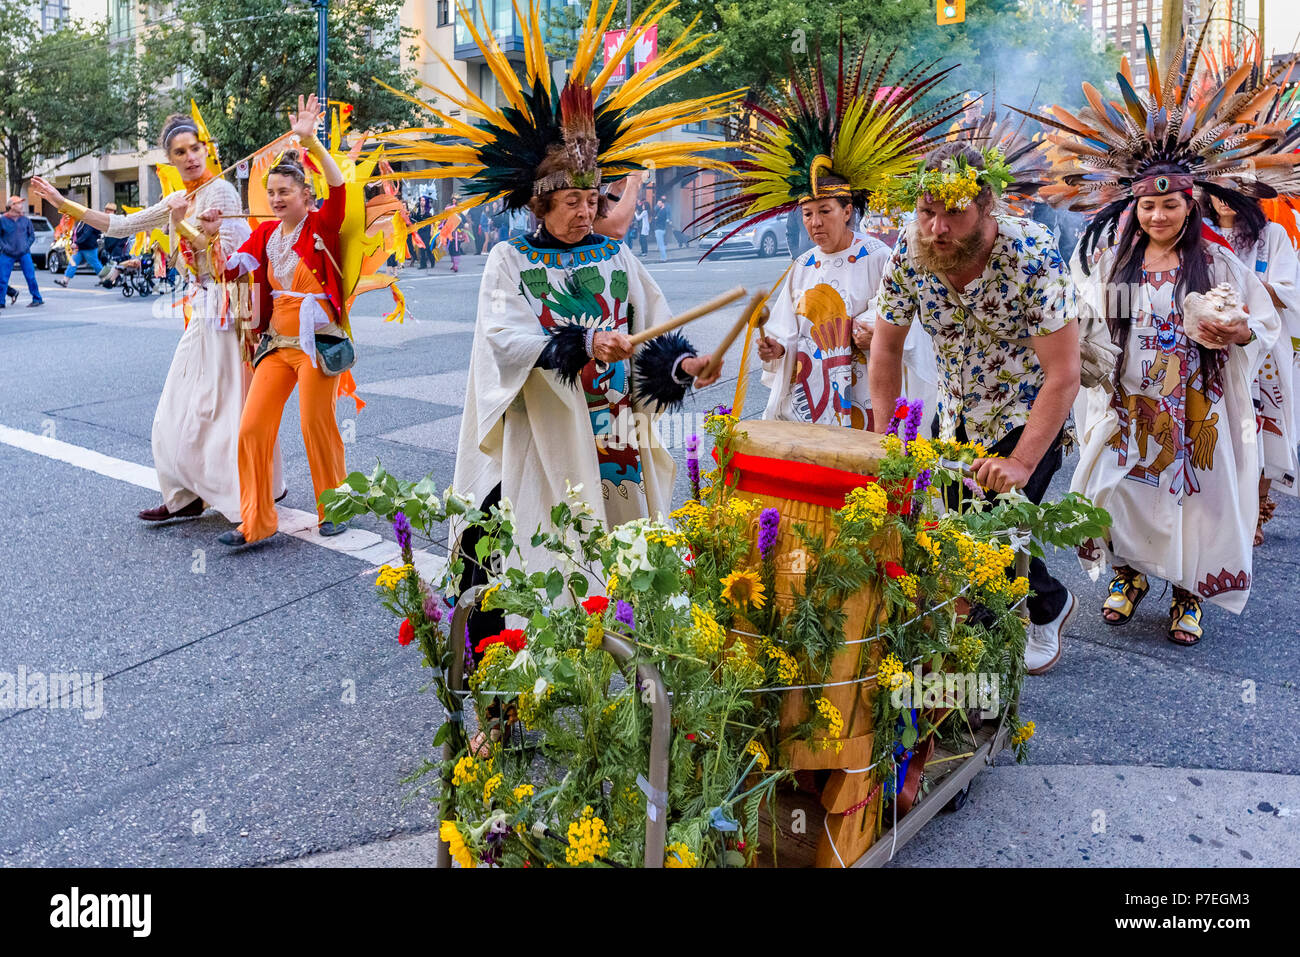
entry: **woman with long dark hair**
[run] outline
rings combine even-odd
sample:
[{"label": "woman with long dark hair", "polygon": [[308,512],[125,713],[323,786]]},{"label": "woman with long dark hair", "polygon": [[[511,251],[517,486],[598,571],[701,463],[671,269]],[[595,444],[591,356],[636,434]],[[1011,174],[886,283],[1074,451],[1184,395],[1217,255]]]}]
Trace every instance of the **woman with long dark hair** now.
[{"label": "woman with long dark hair", "polygon": [[[1239,613],[1248,599],[1252,570],[1252,541],[1257,505],[1259,459],[1256,444],[1251,386],[1268,343],[1277,338],[1280,320],[1265,287],[1204,224],[1192,192],[1193,176],[1174,164],[1156,164],[1131,186],[1133,198],[1118,241],[1086,264],[1080,286],[1081,307],[1104,317],[1119,354],[1110,397],[1095,389],[1080,459],[1071,487],[1110,512],[1113,522],[1107,535],[1080,548],[1081,560],[1094,574],[1108,560],[1114,571],[1101,616],[1108,624],[1121,625],[1130,620],[1150,587],[1148,576],[1163,577],[1174,586],[1169,615],[1168,638],[1185,646],[1201,640],[1203,599]],[[1205,292],[1227,283],[1248,314],[1245,322],[1231,323],[1201,318],[1196,342],[1183,325],[1187,296]],[[1095,232],[1084,237],[1083,254],[1098,238]]]},{"label": "woman with long dark hair", "polygon": [[[1269,494],[1274,483],[1284,492],[1296,496],[1300,461],[1297,456],[1292,368],[1293,358],[1292,338],[1300,338],[1300,262],[1285,227],[1269,219],[1257,198],[1230,193],[1203,193],[1200,204],[1204,214],[1233,249],[1239,260],[1263,282],[1283,320],[1283,332],[1266,355],[1253,385],[1262,466],[1260,479],[1258,519],[1254,539],[1256,547],[1264,542],[1263,525],[1271,519],[1275,506]],[[1290,208],[1284,208],[1285,215],[1291,216]]]}]

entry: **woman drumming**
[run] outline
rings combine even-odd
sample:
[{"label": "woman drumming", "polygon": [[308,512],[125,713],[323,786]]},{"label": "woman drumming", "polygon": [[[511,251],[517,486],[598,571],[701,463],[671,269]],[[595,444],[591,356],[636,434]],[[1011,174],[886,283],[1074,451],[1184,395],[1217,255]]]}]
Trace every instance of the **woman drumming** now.
[{"label": "woman drumming", "polygon": [[[291,127],[320,168],[331,191],[318,209],[304,168],[291,151],[270,168],[266,183],[271,209],[279,219],[263,222],[229,261],[225,274],[227,281],[251,272],[260,295],[258,330],[262,333],[254,359],[255,369],[238,434],[241,524],[218,538],[223,545],[240,546],[272,536],[279,522],[272,497],[273,457],[284,407],[294,388],[298,387],[301,427],[310,466],[322,536],[338,535],[346,526],[324,521],[319,499],[324,490],[338,486],[345,478],[344,449],[334,412],[341,379],[337,378],[350,362],[331,368],[327,356],[317,351],[322,342],[351,346],[338,320],[343,311],[339,266],[339,232],[345,213],[344,177],[336,162],[314,135],[320,114],[317,99],[299,97],[299,112],[290,115]],[[213,227],[216,213],[204,217],[205,228]]]},{"label": "woman drumming", "polygon": [[[186,299],[186,325],[172,360],[153,421],[152,452],[163,503],[139,513],[139,519],[152,522],[197,517],[210,505],[231,521],[238,521],[240,496],[236,457],[240,417],[250,379],[241,353],[239,320],[229,313],[221,283],[207,281],[250,234],[238,192],[228,181],[214,175],[215,158],[200,122],[188,115],[176,114],[167,118],[160,141],[169,161],[179,172],[185,186],[147,209],[126,216],[86,209],[64,197],[41,177],[32,178],[33,193],[58,206],[59,210],[100,230],[108,237],[126,237],[177,224],[190,287]],[[283,495],[278,449],[274,450],[273,485],[277,495]],[[198,229],[201,215],[211,212],[210,228]]]},{"label": "woman drumming", "polygon": [[[716,168],[720,164],[698,154],[714,143],[647,140],[651,132],[720,115],[727,95],[658,105],[649,118],[636,101],[663,84],[654,71],[680,75],[701,61],[676,64],[695,44],[682,37],[640,75],[644,82],[599,100],[610,70],[587,82],[602,47],[600,17],[614,0],[592,2],[557,103],[545,64],[552,62],[530,7],[523,78],[510,69],[490,33],[475,37],[503,95],[517,108],[508,117],[476,99],[472,117],[447,128],[454,144],[402,142],[411,158],[435,162],[423,175],[461,179],[466,199],[443,215],[503,199],[507,214],[529,209],[540,222],[533,231],[493,246],[484,267],[453,486],[483,510],[504,499],[511,503],[525,561],[532,567],[550,560],[549,553],[527,544],[571,484],[600,519],[609,525],[670,512],[675,466],[671,455],[647,434],[648,419],[717,377],[681,334],[672,334],[644,343],[634,357],[629,337],[671,317],[665,296],[626,245],[595,230],[603,210],[599,188],[649,164]],[[473,535],[454,523],[450,543],[466,560],[462,588],[487,579],[475,558]],[[612,59],[625,55],[662,14],[638,21]],[[471,616],[471,637],[493,634],[492,615]],[[635,204],[634,183],[628,183],[621,198],[625,210]]]}]

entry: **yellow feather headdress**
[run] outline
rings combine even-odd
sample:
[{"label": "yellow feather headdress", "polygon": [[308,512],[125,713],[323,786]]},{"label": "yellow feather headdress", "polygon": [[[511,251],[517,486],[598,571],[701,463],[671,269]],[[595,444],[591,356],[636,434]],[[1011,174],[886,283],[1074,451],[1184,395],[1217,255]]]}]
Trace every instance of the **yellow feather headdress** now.
[{"label": "yellow feather headdress", "polygon": [[[457,9],[508,104],[497,110],[475,95],[437,51],[432,51],[447,68],[460,88],[455,91],[429,89],[465,112],[470,121],[456,119],[431,104],[376,82],[420,107],[441,124],[399,130],[386,136],[389,160],[424,160],[437,166],[396,173],[393,178],[463,178],[465,199],[433,218],[442,219],[481,204],[504,198],[507,209],[521,208],[538,192],[567,187],[592,188],[641,168],[684,166],[729,170],[727,164],[703,154],[732,144],[714,141],[648,141],[653,134],[687,124],[725,118],[730,113],[727,105],[741,89],[639,110],[635,106],[661,87],[713,58],[721,48],[695,52],[708,37],[691,35],[698,15],[677,39],[613,92],[603,97],[616,66],[632,52],[638,39],[678,5],[672,0],[654,0],[636,19],[602,70],[588,80],[620,0],[591,0],[562,93],[556,91],[535,0],[524,17],[515,1],[515,14],[523,25],[524,73],[522,81],[491,32],[481,29],[475,17],[458,2]],[[537,169],[550,157],[548,174],[539,178]]]}]

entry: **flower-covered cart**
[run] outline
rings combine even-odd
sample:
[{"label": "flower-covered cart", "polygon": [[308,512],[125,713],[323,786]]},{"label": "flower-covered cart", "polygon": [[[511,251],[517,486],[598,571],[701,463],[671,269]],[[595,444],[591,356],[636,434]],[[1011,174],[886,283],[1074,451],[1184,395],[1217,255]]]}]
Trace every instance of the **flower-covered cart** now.
[{"label": "flower-covered cart", "polygon": [[[446,864],[514,866],[866,866],[885,862],[938,808],[960,802],[971,777],[1009,743],[1023,759],[1034,726],[1018,713],[1026,627],[1019,611],[1029,588],[1016,554],[1084,540],[1105,524],[1106,515],[1077,497],[1040,507],[1012,494],[992,501],[963,473],[982,448],[918,438],[920,411],[901,400],[892,436],[713,415],[708,421],[716,466],[668,521],[643,520],[608,529],[595,521],[578,488],[552,510],[549,529],[516,529],[508,502],[484,512],[431,482],[405,483],[379,469],[326,494],[327,516],[336,521],[368,511],[394,521],[406,564],[380,570],[377,593],[401,621],[399,641],[418,645],[448,719],[432,742],[442,750],[409,780],[437,803]],[[463,563],[453,558],[442,581],[423,582],[411,563],[412,534],[434,536],[446,521],[480,532],[473,559],[490,571],[489,585],[460,591]],[[510,627],[468,646],[466,622],[476,608],[505,612]],[[554,558],[544,569],[522,568],[517,533]]]}]

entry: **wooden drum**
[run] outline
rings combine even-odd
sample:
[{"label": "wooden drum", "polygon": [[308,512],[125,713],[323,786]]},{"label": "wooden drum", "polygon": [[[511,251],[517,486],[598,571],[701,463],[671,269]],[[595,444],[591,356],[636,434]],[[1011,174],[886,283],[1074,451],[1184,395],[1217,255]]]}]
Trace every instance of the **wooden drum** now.
[{"label": "wooden drum", "polygon": [[[775,604],[783,615],[792,612],[794,595],[801,592],[809,559],[792,525],[803,522],[811,533],[824,535],[828,544],[833,540],[832,513],[842,507],[851,489],[870,483],[884,451],[878,434],[839,427],[766,420],[741,422],[733,441],[729,475],[735,495],[758,504],[751,516],[755,543],[760,510],[775,506],[781,513],[775,568]],[[810,819],[807,826],[823,831],[816,852],[816,866],[847,866],[861,856],[875,839],[880,793],[871,794],[871,773],[865,771],[872,762],[874,681],[828,687],[823,693],[843,716],[842,750],[824,749],[803,740],[784,750],[777,760],[796,771],[832,770],[829,781],[821,788],[821,803],[827,813],[826,828]],[[871,636],[885,609],[878,586],[866,586],[844,602],[844,637],[847,644],[835,657],[824,683],[851,682],[875,673],[881,656],[878,643],[861,641]],[[781,713],[780,736],[807,719],[815,692],[786,691]],[[872,544],[879,561],[899,559],[900,543],[883,536]],[[738,631],[754,631],[745,620],[737,620]],[[733,638],[753,642],[752,638],[733,632]],[[752,562],[760,561],[755,544]]]}]

